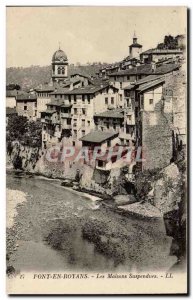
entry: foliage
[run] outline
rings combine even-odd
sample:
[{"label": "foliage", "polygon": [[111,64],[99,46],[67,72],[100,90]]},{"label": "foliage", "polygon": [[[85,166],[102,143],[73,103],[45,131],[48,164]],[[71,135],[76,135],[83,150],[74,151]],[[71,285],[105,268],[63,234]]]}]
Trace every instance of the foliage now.
[{"label": "foliage", "polygon": [[7,128],[7,151],[10,151],[10,142],[17,141],[19,141],[21,144],[33,147],[41,147],[41,136],[42,126],[40,121],[35,121],[37,122],[31,121],[27,121],[29,120],[25,117],[21,116],[11,116],[9,120]]},{"label": "foliage", "polygon": [[15,140],[21,141],[26,132],[27,124],[28,121],[26,117],[22,116],[16,116],[14,115],[10,117],[9,120],[7,128],[7,142],[10,141],[17,141]]},{"label": "foliage", "polygon": [[157,48],[160,49],[177,49],[178,47],[178,43],[176,37],[174,37],[170,35],[167,36],[167,34],[164,38],[164,42],[159,44],[158,44]]},{"label": "foliage", "polygon": [[157,180],[161,178],[161,176],[160,169],[156,168],[157,169],[150,170],[146,170],[138,172],[136,172],[135,177],[135,197],[139,200],[145,200],[148,194],[152,188],[152,182]]},{"label": "foliage", "polygon": [[20,90],[21,89],[20,85],[16,84],[9,84],[7,85],[6,86],[6,90]]}]

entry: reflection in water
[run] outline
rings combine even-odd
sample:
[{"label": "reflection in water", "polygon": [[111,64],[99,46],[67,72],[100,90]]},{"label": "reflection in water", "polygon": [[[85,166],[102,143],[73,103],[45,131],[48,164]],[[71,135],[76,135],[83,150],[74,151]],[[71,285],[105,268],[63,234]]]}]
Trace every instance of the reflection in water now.
[{"label": "reflection in water", "polygon": [[27,201],[17,208],[18,214],[16,218],[16,234],[19,247],[12,257],[14,266],[18,270],[50,271],[54,270],[67,271],[130,271],[134,269],[138,271],[149,270],[168,270],[177,259],[173,256],[169,256],[171,242],[170,238],[166,236],[163,220],[150,220],[148,221],[137,219],[133,217],[125,217],[101,207],[90,200],[78,194],[61,187],[59,181],[49,181],[38,177],[30,178],[14,178],[10,172],[7,176],[7,187],[11,189],[21,190],[27,194]]}]

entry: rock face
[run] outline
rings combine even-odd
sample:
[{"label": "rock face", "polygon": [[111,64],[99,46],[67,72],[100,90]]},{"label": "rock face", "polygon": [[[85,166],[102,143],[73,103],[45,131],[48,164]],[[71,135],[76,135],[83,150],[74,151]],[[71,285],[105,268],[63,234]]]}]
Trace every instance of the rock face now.
[{"label": "rock face", "polygon": [[154,183],[153,196],[153,204],[162,212],[164,220],[167,235],[173,238],[171,247],[170,251],[171,255],[177,256],[178,262],[174,269],[181,268],[185,268],[186,264],[186,218],[187,220],[186,211],[186,201],[184,181],[184,176],[183,172],[179,170],[178,166],[173,163],[162,170],[162,178],[158,180]]},{"label": "rock face", "polygon": [[154,187],[154,198],[153,202],[154,206],[158,208],[162,213],[163,214],[178,209],[178,206],[181,200],[180,185],[181,178],[180,173],[176,164],[172,163],[172,164],[165,168],[162,172],[162,178],[155,182]]},{"label": "rock face", "polygon": [[159,218],[163,217],[159,209],[158,209],[154,206],[149,203],[145,202],[146,203],[141,203],[137,202],[132,204],[122,206],[118,206],[119,209],[127,213],[129,213],[137,215],[141,217],[154,218]]},{"label": "rock face", "polygon": [[131,204],[137,201],[135,197],[133,196],[135,195],[116,195],[118,196],[114,196],[115,202],[116,204],[120,206],[122,205]]}]

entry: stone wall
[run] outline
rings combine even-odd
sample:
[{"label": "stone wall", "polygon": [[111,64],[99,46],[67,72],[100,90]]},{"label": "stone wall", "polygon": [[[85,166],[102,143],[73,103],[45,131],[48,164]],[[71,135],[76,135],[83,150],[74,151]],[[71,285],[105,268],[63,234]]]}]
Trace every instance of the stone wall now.
[{"label": "stone wall", "polygon": [[170,164],[170,161],[172,157],[172,136],[171,123],[172,115],[169,113],[167,114],[160,111],[154,112],[143,112],[142,130],[142,134],[143,140],[142,138],[143,150],[143,156],[145,160],[143,163],[143,169],[148,169],[163,168]]}]

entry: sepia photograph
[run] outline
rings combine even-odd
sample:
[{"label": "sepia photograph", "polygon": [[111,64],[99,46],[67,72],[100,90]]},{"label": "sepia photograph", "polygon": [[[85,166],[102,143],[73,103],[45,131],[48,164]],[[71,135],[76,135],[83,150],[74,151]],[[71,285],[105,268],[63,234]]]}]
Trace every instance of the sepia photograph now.
[{"label": "sepia photograph", "polygon": [[187,80],[187,8],[182,6],[137,7],[131,6],[93,6],[6,6],[6,13],[6,276],[7,294],[46,294],[81,295],[177,294],[187,294],[187,222],[188,218],[187,201]]}]

